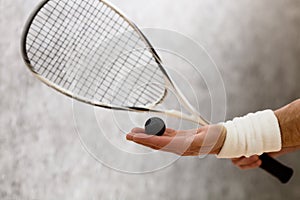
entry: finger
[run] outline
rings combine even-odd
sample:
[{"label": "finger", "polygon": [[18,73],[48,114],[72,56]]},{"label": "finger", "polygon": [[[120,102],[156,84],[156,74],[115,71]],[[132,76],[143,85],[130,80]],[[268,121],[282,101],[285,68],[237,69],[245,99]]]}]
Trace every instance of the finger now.
[{"label": "finger", "polygon": [[126,139],[130,141],[134,140],[133,139],[133,137],[134,133],[130,133],[126,134]]},{"label": "finger", "polygon": [[176,152],[175,153],[173,149],[165,148],[167,147],[160,148],[149,144],[145,145],[144,143],[136,142],[135,143],[148,147],[152,149],[161,151],[165,152],[174,153],[176,154],[185,156],[185,153],[187,156],[192,154],[189,154],[191,153],[185,152],[182,154]]},{"label": "finger", "polygon": [[135,134],[133,138],[133,141],[148,147],[155,147],[163,151],[172,152],[177,154],[181,154],[185,152],[193,141],[193,138],[185,137],[181,137],[175,136],[177,137],[161,136],[151,136],[143,134]]},{"label": "finger", "polygon": [[[147,147],[151,148],[155,150],[159,150],[159,148],[155,146],[151,145],[147,145],[146,147]],[[134,142],[136,143],[140,145],[141,145],[145,146],[144,144],[138,142]]]},{"label": "finger", "polygon": [[237,158],[232,158],[231,160],[234,165],[236,165],[241,162],[243,162],[241,161],[247,158],[244,156]]},{"label": "finger", "polygon": [[145,129],[144,128],[136,127],[132,129],[131,132],[134,133],[145,133]]},{"label": "finger", "polygon": [[137,127],[136,127],[132,129],[130,133],[126,134],[126,138],[127,140],[132,141],[133,140],[133,136],[138,133],[145,133],[145,129]]},{"label": "finger", "polygon": [[[145,129],[144,128],[136,127],[132,129],[131,132],[138,133],[145,133]],[[176,132],[175,130],[170,128],[166,128],[165,132],[169,133]]]},{"label": "finger", "polygon": [[135,143],[148,147],[153,149],[156,150],[167,152],[178,154],[180,153],[173,152],[175,151],[173,149],[165,148],[167,147],[160,148],[150,144],[145,145],[144,143],[136,142]]},{"label": "finger", "polygon": [[[175,131],[170,129],[171,130],[167,130],[163,136],[158,136],[142,134],[135,134],[133,137],[133,141],[141,145],[152,148],[152,149],[164,151],[166,152],[170,152],[178,154],[176,147],[175,148],[173,147],[177,145],[173,145],[171,146],[169,145],[172,141],[174,144],[174,137],[165,136],[165,134],[172,134]],[[176,143],[181,143],[179,142],[175,142]]]},{"label": "finger", "polygon": [[173,137],[163,136],[148,135],[144,134],[135,134],[132,139],[133,141],[144,145],[149,147],[154,146],[158,148],[161,148],[165,146],[171,142],[172,138]]},{"label": "finger", "polygon": [[259,157],[257,155],[253,155],[253,156],[248,157],[250,158],[244,157],[239,158],[241,159],[232,159],[233,164],[238,165],[236,166],[249,165],[256,162],[258,159],[259,161]]},{"label": "finger", "polygon": [[198,155],[200,144],[195,147],[194,143],[196,140],[196,136],[195,135],[189,136],[177,136],[173,137],[165,136],[151,136],[143,134],[135,134],[132,140],[137,143],[154,149],[158,149],[162,151],[171,152],[180,155]]},{"label": "finger", "polygon": [[[132,141],[134,136],[135,135],[139,133],[143,133],[143,134],[145,133],[145,129],[137,127],[135,128],[133,128],[130,133],[127,134],[126,137],[127,140]],[[172,137],[176,135],[177,133],[178,132],[173,129],[169,128],[167,128],[163,135],[166,136]]]},{"label": "finger", "polygon": [[[164,135],[175,135],[177,134],[177,130],[176,132],[175,130],[170,128],[166,128]],[[145,129],[143,128],[136,127],[132,129],[131,132],[132,133],[145,133]]]},{"label": "finger", "polygon": [[185,130],[176,130],[168,128],[167,128],[164,134],[162,135],[167,136],[171,136],[173,137],[177,135],[180,136],[185,136],[194,135],[198,133],[198,130],[197,129]]},{"label": "finger", "polygon": [[238,167],[243,170],[249,169],[253,169],[259,167],[262,163],[262,162],[260,159],[258,160],[253,163],[246,165],[242,165]]},{"label": "finger", "polygon": [[163,135],[164,136],[174,137],[177,133],[178,132],[173,129],[167,128],[166,129]]}]

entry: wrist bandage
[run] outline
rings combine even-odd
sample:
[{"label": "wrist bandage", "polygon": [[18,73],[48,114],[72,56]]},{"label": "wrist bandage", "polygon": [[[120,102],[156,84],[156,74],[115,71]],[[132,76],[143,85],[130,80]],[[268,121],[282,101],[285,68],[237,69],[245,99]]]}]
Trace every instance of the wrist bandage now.
[{"label": "wrist bandage", "polygon": [[222,124],[227,130],[226,138],[223,146],[220,152],[217,156],[219,158],[234,158],[244,156],[248,157],[254,155],[260,155],[265,152],[275,152],[281,150],[281,136],[279,124],[277,118],[272,110],[266,110],[255,113],[250,113],[243,117],[234,118],[232,121],[228,121]]}]

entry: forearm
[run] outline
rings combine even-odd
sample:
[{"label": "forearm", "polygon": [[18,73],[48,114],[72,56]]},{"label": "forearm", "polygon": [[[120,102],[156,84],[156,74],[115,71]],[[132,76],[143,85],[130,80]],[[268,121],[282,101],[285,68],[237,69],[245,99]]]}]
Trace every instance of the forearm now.
[{"label": "forearm", "polygon": [[284,148],[292,147],[300,147],[300,100],[297,100],[286,106],[275,111],[268,110],[255,113],[251,113],[245,116],[234,118],[233,120],[225,122],[224,125],[227,131],[225,140],[221,150],[218,155],[219,158],[231,158],[243,156],[259,155],[266,152],[277,152]]},{"label": "forearm", "polygon": [[300,99],[297,100],[275,111],[275,114],[278,120],[281,132],[282,148],[288,147],[292,147],[299,146],[300,144]]}]

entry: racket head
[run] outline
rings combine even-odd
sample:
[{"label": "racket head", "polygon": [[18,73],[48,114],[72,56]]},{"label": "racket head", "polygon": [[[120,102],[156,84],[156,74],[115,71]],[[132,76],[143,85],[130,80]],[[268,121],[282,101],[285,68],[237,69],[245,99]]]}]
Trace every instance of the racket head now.
[{"label": "racket head", "polygon": [[66,95],[83,102],[97,106],[113,109],[124,110],[140,110],[145,111],[161,102],[167,94],[166,85],[169,78],[161,64],[161,60],[149,42],[140,30],[117,9],[103,1],[94,0],[90,1],[86,0],[79,1],[75,0],[45,0],[38,5],[27,21],[22,35],[21,50],[24,61],[27,66],[36,77],[49,86]]}]

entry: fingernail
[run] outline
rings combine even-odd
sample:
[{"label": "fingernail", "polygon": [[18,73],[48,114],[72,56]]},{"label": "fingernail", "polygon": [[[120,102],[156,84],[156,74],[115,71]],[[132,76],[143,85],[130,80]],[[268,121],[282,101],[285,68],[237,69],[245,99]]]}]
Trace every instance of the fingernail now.
[{"label": "fingernail", "polygon": [[133,134],[130,134],[130,133],[126,135],[126,139],[130,141],[134,140],[133,139]]}]

